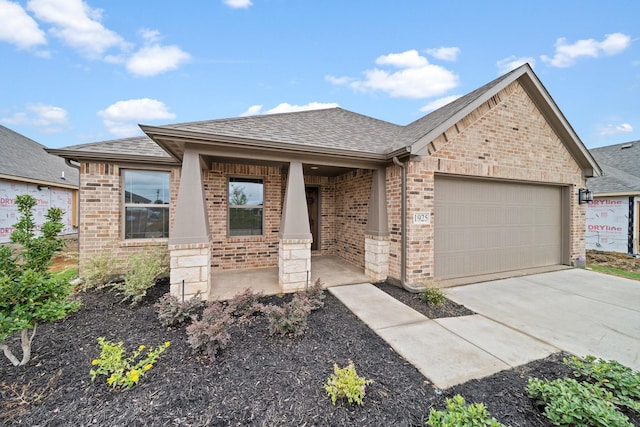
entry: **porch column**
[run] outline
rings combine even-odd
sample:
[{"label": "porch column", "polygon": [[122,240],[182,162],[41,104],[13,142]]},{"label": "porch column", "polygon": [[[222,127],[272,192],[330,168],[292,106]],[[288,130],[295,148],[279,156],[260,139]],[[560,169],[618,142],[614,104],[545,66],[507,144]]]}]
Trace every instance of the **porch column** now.
[{"label": "porch column", "polygon": [[197,151],[187,148],[184,153],[179,187],[174,216],[173,227],[170,235],[168,248],[170,259],[170,290],[172,294],[179,298],[187,299],[199,292],[202,299],[207,299],[210,287],[211,257],[208,220],[203,187],[200,157]]},{"label": "porch column", "polygon": [[290,163],[281,220],[279,239],[279,284],[283,292],[290,292],[303,289],[306,287],[311,268],[311,250],[312,236],[310,231],[302,166],[301,162],[295,161]]},{"label": "porch column", "polygon": [[377,282],[386,280],[389,270],[389,238],[386,193],[386,169],[375,169],[373,173],[371,192],[368,209],[368,216],[367,225],[365,233],[365,273],[372,281]]}]

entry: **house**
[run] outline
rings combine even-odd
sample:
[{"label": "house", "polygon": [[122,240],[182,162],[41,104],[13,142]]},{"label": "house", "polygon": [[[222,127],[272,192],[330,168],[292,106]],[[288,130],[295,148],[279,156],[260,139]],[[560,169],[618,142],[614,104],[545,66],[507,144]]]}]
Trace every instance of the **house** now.
[{"label": "house", "polygon": [[45,214],[50,207],[58,207],[64,211],[63,221],[64,225],[63,234],[77,233],[78,218],[77,205],[79,173],[78,169],[66,163],[64,159],[46,152],[44,146],[30,139],[3,126],[0,127],[0,244],[9,242],[13,227],[19,218],[15,199],[17,195],[30,194],[38,201],[34,211],[34,218],[37,227],[45,221]]},{"label": "house", "polygon": [[603,170],[603,176],[588,179],[588,187],[594,194],[594,201],[587,206],[586,248],[595,250],[619,252],[631,254],[639,254],[640,214],[640,140],[592,149],[591,153]]},{"label": "house", "polygon": [[404,127],[338,108],[157,126],[140,125],[145,136],[68,147],[48,151],[80,163],[80,264],[103,249],[121,259],[133,252],[157,246],[168,248],[171,260],[171,293],[189,296],[199,291],[211,298],[217,294],[211,278],[226,271],[267,268],[277,269],[277,290],[287,292],[306,287],[315,262],[325,256],[336,256],[360,268],[372,282],[389,278],[411,290],[434,278],[450,284],[572,265],[585,254],[585,210],[577,195],[586,178],[600,175],[600,169],[529,65],[524,65]]}]

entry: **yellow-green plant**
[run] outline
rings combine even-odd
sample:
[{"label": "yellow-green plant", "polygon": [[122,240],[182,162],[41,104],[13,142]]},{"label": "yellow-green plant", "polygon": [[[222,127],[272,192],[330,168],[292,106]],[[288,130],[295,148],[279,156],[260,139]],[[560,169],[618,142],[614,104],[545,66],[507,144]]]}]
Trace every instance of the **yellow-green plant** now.
[{"label": "yellow-green plant", "polygon": [[[148,348],[144,345],[140,345],[128,358],[126,356],[122,341],[116,344],[107,340],[103,336],[97,339],[101,348],[101,352],[99,357],[91,362],[95,369],[90,369],[90,375],[93,382],[98,375],[104,375],[108,377],[106,381],[111,387],[129,388],[136,384],[145,373],[152,368],[158,359],[161,353],[165,351],[170,345],[169,341],[155,348]],[[140,357],[145,349],[147,349],[146,357],[140,359]]]},{"label": "yellow-green plant", "polygon": [[438,287],[436,283],[427,283],[424,290],[422,292],[422,298],[428,305],[433,306],[438,306],[443,305],[446,301],[446,297],[443,290]]},{"label": "yellow-green plant", "polygon": [[129,300],[132,306],[140,303],[146,294],[147,290],[155,284],[158,278],[167,273],[168,269],[167,249],[157,248],[147,253],[135,254],[129,257],[128,268],[124,276],[124,281],[115,283],[111,285],[116,291],[123,296],[123,301]]},{"label": "yellow-green plant", "polygon": [[491,417],[483,403],[475,403],[467,405],[464,398],[460,395],[456,395],[450,399],[446,399],[446,409],[441,411],[431,409],[427,424],[433,427],[504,427],[504,425],[498,422],[495,418]]},{"label": "yellow-green plant", "polygon": [[365,393],[366,386],[373,381],[362,377],[358,376],[353,361],[349,361],[348,365],[344,368],[340,368],[334,362],[334,374],[331,374],[324,388],[331,399],[334,406],[338,398],[346,398],[349,403],[356,403],[361,406]]}]

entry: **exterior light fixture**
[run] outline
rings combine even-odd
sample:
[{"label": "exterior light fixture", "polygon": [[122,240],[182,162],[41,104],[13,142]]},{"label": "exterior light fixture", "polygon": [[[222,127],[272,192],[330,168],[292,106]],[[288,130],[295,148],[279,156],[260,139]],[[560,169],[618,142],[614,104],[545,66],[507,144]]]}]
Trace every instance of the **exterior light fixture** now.
[{"label": "exterior light fixture", "polygon": [[591,190],[584,188],[580,188],[578,194],[579,204],[585,204],[593,201],[593,194]]},{"label": "exterior light fixture", "polygon": [[50,188],[49,186],[43,185],[37,185],[37,189],[40,191],[45,190],[49,190]]}]

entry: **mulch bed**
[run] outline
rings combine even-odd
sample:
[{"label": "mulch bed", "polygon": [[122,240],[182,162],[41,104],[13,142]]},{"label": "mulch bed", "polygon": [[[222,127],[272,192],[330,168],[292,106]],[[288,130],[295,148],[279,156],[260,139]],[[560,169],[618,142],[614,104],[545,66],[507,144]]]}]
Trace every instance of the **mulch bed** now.
[{"label": "mulch bed", "polygon": [[[328,293],[324,307],[310,314],[307,334],[297,338],[269,336],[265,319],[259,316],[251,324],[232,330],[232,344],[213,362],[191,354],[184,328],[164,329],[158,322],[153,304],[169,288],[165,282],[153,287],[142,305],[135,307],[120,303],[116,295],[103,291],[91,291],[79,294],[84,306],[65,320],[39,327],[33,346],[33,358],[27,366],[15,368],[5,359],[0,365],[0,424],[38,426],[135,426],[139,425],[176,426],[221,426],[238,425],[267,426],[352,426],[424,426],[431,408],[443,409],[445,398],[460,393],[470,402],[484,402],[492,414],[502,422],[514,426],[546,426],[550,425],[524,392],[527,377],[556,378],[570,373],[558,355],[483,379],[471,381],[444,391],[437,390],[411,365],[402,359],[336,299]],[[91,361],[100,354],[96,339],[99,335],[116,342],[123,341],[129,352],[142,344],[155,347],[169,340],[171,345],[137,386],[125,391],[113,390],[104,383],[104,377],[92,384],[89,375]],[[322,387],[332,372],[334,362],[344,366],[352,359],[360,375],[372,379],[362,406],[340,402],[334,407]],[[13,337],[10,342],[15,350],[19,342]]]}]

